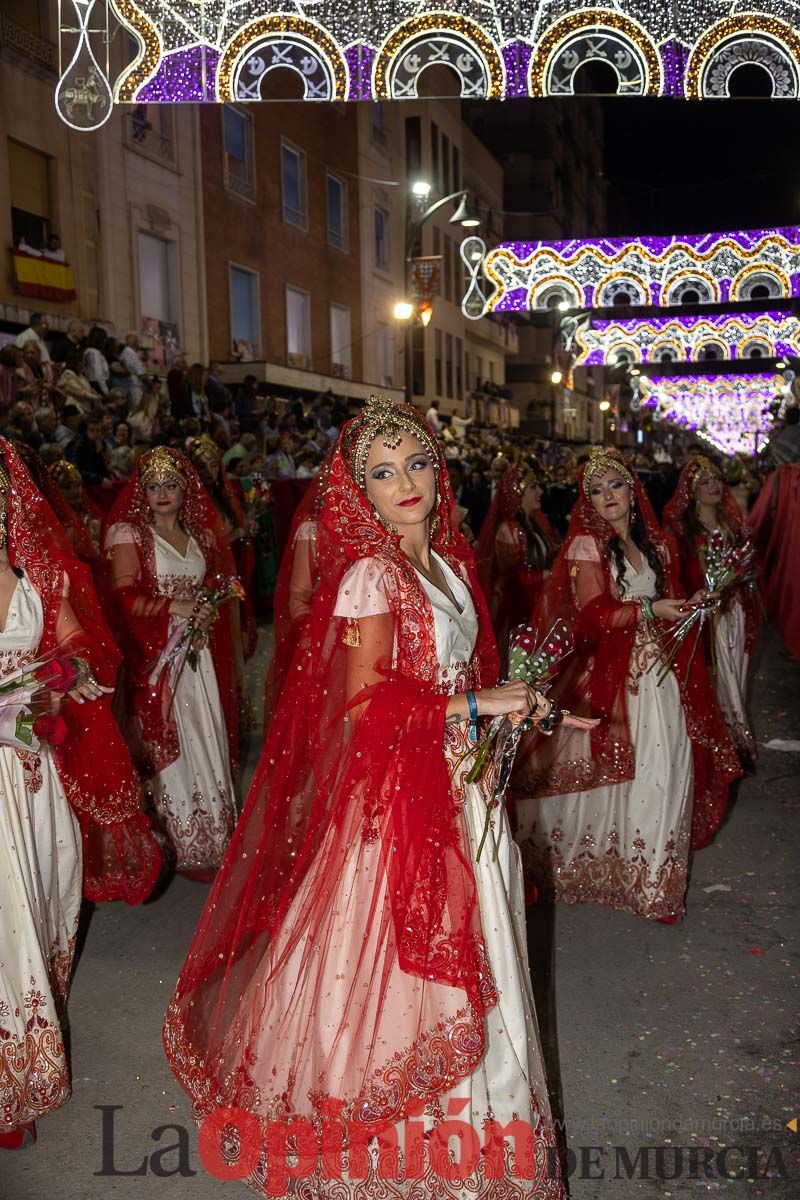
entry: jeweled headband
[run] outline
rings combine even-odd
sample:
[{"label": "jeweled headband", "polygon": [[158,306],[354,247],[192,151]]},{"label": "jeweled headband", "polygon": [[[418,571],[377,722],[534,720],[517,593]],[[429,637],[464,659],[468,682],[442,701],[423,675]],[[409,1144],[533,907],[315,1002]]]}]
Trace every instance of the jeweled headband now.
[{"label": "jeweled headband", "polygon": [[77,467],[72,463],[65,460],[60,460],[50,465],[49,472],[51,479],[59,486],[69,481],[80,481],[81,477]]},{"label": "jeweled headband", "polygon": [[406,404],[397,404],[382,397],[373,395],[368,400],[362,412],[351,420],[347,439],[343,449],[354,479],[361,488],[365,489],[366,463],[370,447],[376,437],[382,436],[384,448],[391,450],[396,449],[403,435],[410,434],[420,441],[434,466],[438,468],[438,450],[436,441],[429,427],[416,409]]},{"label": "jeweled headband", "polygon": [[162,446],[156,448],[146,455],[139,469],[139,478],[143,486],[147,486],[152,480],[163,481],[170,478],[176,479],[185,490],[187,480],[183,466],[170,452],[168,448]]},{"label": "jeweled headband", "polygon": [[204,433],[195,438],[191,443],[189,449],[190,458],[194,461],[205,459],[212,459],[217,462],[221,456],[221,452],[220,448],[209,435]]},{"label": "jeweled headband", "polygon": [[718,466],[705,456],[699,455],[689,464],[689,478],[691,485],[693,495],[696,490],[699,481],[702,475],[709,474],[717,478],[722,478],[722,474]]},{"label": "jeweled headband", "polygon": [[584,494],[588,499],[591,480],[596,476],[612,469],[618,472],[625,480],[633,491],[634,479],[632,474],[622,458],[615,451],[603,448],[592,452],[584,470],[583,481],[583,488]]}]

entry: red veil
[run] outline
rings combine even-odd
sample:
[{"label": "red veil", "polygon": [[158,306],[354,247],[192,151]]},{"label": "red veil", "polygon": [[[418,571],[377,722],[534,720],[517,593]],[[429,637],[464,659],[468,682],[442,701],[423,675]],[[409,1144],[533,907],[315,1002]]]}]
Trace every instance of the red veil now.
[{"label": "red veil", "polygon": [[[125,556],[123,585],[113,587],[118,609],[117,633],[126,655],[130,685],[129,708],[138,721],[141,743],[137,748],[144,776],[148,779],[179,757],[178,735],[167,687],[167,671],[162,674],[160,687],[153,687],[147,682],[150,670],[168,641],[170,598],[159,591],[152,534],[152,514],[140,476],[152,454],[171,455],[186,481],[184,501],[180,514],[181,525],[195,539],[205,558],[207,579],[235,576],[235,565],[223,524],[194,467],[180,451],[161,447],[140,457],[133,475],[113,504],[104,529],[104,544],[112,565],[115,555]],[[230,747],[232,775],[237,770],[239,742],[238,694],[231,605],[223,607],[209,639]]]},{"label": "red veil", "polygon": [[[539,509],[532,517],[533,534],[540,543],[540,565],[530,566],[528,540],[519,518],[526,477],[532,473],[530,467],[518,465],[507,468],[500,480],[496,493],[480,531],[476,553],[479,581],[487,599],[495,631],[503,658],[507,655],[508,635],[514,627],[528,620],[531,612],[538,600],[556,543],[556,536],[545,514]],[[506,536],[498,536],[504,524]]]},{"label": "red veil", "polygon": [[[61,781],[81,828],[83,847],[84,895],[91,901],[125,900],[130,904],[140,903],[149,895],[161,869],[161,852],[150,831],[150,823],[140,808],[140,785],[121,735],[112,714],[109,697],[81,705],[68,699],[62,708],[69,735],[53,752]],[[11,443],[0,437],[0,447],[10,479],[7,518],[9,560],[14,567],[25,572],[41,599],[45,623],[40,648],[42,656],[59,653],[86,657],[100,683],[113,687],[121,658],[102,615],[88,568],[78,561],[63,530]]]},{"label": "red veil", "polygon": [[[470,586],[479,617],[478,644],[458,686],[479,688],[496,682],[497,654],[468,545],[451,524],[453,498],[440,450],[416,409],[380,403],[346,423],[332,456],[325,503],[317,528],[319,583],[270,727],[244,809],[204,910],[167,1014],[164,1037],[168,1062],[201,1114],[232,1104],[262,1117],[339,1113],[369,1133],[402,1119],[416,1102],[428,1103],[474,1071],[484,1052],[483,1015],[497,1000],[483,942],[473,871],[443,750],[447,697],[439,679],[432,610],[414,570],[354,479],[354,456],[380,429],[390,407],[401,427],[419,437],[435,462],[438,482],[430,545]],[[351,870],[370,894],[352,913],[359,930],[359,949],[341,965],[343,986],[333,1001],[321,977],[340,947],[330,944],[334,902]],[[357,620],[336,615],[354,573],[370,580],[385,603]],[[277,1032],[267,1040],[269,1061],[253,1070],[255,1041],[268,1022]],[[294,1078],[312,1069],[315,1090],[301,1095]]]},{"label": "red veil", "polygon": [[800,583],[798,573],[800,558],[800,464],[786,464],[779,467],[766,478],[748,520],[762,563],[762,588],[768,613],[786,647],[795,658],[800,660]]},{"label": "red veil", "polygon": [[[682,470],[675,493],[665,507],[663,517],[665,530],[675,541],[678,547],[681,582],[685,593],[689,595],[706,586],[698,550],[708,536],[702,530],[693,537],[685,519],[693,504],[697,478],[708,471],[720,475],[718,468],[705,457],[697,457],[687,464]],[[720,476],[723,488],[721,507],[722,518],[736,541],[741,540],[745,527],[743,514],[729,487]],[[745,652],[752,653],[759,626],[759,607],[757,595],[749,590],[739,589],[745,612]],[[709,637],[711,625],[706,621],[705,638]]]},{"label": "red veil", "polygon": [[[576,650],[555,682],[554,696],[558,705],[576,713],[602,718],[591,734],[589,755],[579,749],[582,733],[561,726],[549,739],[543,735],[530,735],[517,759],[512,791],[518,796],[561,795],[633,779],[636,759],[629,731],[627,708],[627,680],[639,615],[638,605],[623,602],[613,579],[608,545],[614,530],[595,509],[583,489],[584,465],[578,475],[578,499],[571,513],[566,539],[531,620],[544,633],[556,617],[562,616],[574,631]],[[692,845],[696,850],[709,842],[724,816],[730,782],[742,774],[738,757],[717,702],[701,655],[692,656],[689,638],[676,654],[674,669],[679,685],[686,723],[693,750],[694,778]],[[633,475],[633,497],[644,524],[645,536],[656,548],[664,568],[664,597],[682,596],[674,545],[664,536],[639,478]]]}]

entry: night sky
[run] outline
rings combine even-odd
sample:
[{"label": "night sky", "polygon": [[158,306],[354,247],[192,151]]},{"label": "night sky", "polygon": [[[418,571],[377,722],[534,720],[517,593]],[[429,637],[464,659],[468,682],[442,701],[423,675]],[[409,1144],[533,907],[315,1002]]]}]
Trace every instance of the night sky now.
[{"label": "night sky", "polygon": [[620,98],[575,100],[579,103],[600,103],[604,108],[606,174],[609,184],[606,233],[613,235],[688,233],[742,229],[800,223],[800,107],[793,101],[739,100],[690,102],[676,100]]}]

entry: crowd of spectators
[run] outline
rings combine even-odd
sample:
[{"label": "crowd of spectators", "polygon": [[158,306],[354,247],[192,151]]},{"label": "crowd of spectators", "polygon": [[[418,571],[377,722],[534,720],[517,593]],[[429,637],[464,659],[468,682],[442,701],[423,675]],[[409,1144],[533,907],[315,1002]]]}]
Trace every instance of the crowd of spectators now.
[{"label": "crowd of spectators", "polygon": [[[0,433],[31,445],[48,465],[63,458],[74,464],[88,487],[110,490],[131,476],[138,455],[153,445],[164,444],[184,449],[196,435],[206,431],[220,445],[226,470],[239,477],[260,473],[272,480],[312,479],[342,426],[358,405],[328,391],[312,396],[275,399],[252,373],[233,388],[225,383],[223,366],[215,360],[206,365],[177,356],[164,377],[149,369],[138,335],[130,332],[122,341],[97,324],[89,328],[73,319],[63,333],[51,337],[46,315],[33,313],[28,328],[0,348]],[[536,466],[547,485],[543,508],[562,533],[575,497],[575,470],[589,448],[528,436],[504,423],[490,425],[474,397],[468,416],[442,414],[437,400],[425,406],[427,418],[441,439],[465,529],[477,536],[501,476],[511,464],[525,460]],[[670,495],[687,449],[685,445],[679,462],[662,452],[657,461],[636,453],[634,461],[659,514]],[[776,427],[770,448],[776,461],[787,455],[800,457],[798,410],[791,407]],[[736,465],[741,483],[752,497],[760,485],[760,471]]]}]

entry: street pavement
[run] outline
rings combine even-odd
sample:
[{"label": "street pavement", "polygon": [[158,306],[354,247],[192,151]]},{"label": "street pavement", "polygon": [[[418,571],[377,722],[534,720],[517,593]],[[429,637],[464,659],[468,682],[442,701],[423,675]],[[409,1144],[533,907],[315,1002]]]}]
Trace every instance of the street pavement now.
[{"label": "street pavement", "polygon": [[[800,669],[769,631],[757,656],[752,705],[761,751],[756,773],[740,783],[729,818],[713,844],[694,858],[686,921],[670,927],[591,906],[529,912],[531,964],[555,1110],[566,1132],[573,1200],[690,1199],[710,1194],[788,1200],[800,1198],[800,1135],[786,1126],[800,1115],[797,1021],[797,854],[800,837],[800,753],[762,748],[771,739],[800,739]],[[240,1182],[224,1183],[204,1172],[188,1102],[167,1068],[161,1045],[161,1020],[208,887],[177,877],[156,901],[136,909],[111,904],[89,913],[70,1000],[73,1099],[39,1123],[38,1143],[22,1152],[0,1152],[1,1200],[99,1200],[113,1194],[116,1200],[195,1200],[252,1195]],[[250,673],[254,697],[259,697],[270,645],[266,630]],[[252,745],[250,771],[259,746]]]}]

